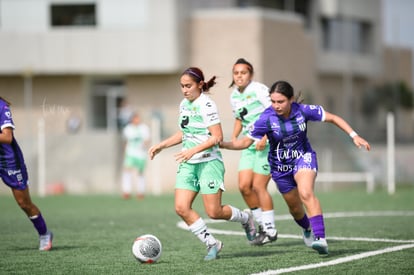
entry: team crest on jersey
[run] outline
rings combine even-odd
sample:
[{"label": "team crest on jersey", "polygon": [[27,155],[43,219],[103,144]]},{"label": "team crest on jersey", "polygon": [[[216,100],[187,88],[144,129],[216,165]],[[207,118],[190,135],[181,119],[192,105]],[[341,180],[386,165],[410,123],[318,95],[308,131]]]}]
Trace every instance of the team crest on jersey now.
[{"label": "team crest on jersey", "polygon": [[6,111],[5,114],[7,118],[11,118],[11,112],[10,111]]},{"label": "team crest on jersey", "polygon": [[303,155],[303,159],[305,163],[311,163],[312,161],[312,157],[311,153],[306,153]]},{"label": "team crest on jersey", "polygon": [[300,123],[298,126],[299,128],[302,132],[306,130],[306,123],[304,122]]}]

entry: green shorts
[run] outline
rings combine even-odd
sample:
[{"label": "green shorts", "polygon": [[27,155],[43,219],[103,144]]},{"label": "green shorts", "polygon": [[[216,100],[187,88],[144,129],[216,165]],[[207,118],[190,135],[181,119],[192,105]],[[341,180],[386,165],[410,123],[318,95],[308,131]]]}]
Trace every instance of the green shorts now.
[{"label": "green shorts", "polygon": [[270,173],[270,166],[268,162],[268,158],[269,146],[267,146],[264,151],[260,151],[253,149],[244,149],[242,152],[240,160],[238,169],[239,171],[244,170],[253,170],[254,173],[265,175],[269,175]]},{"label": "green shorts", "polygon": [[224,174],[225,170],[223,162],[220,160],[211,160],[211,161],[193,164],[183,162],[179,165],[176,177],[176,181],[175,188],[189,190],[203,194],[214,194],[218,193],[219,188],[224,191]]},{"label": "green shorts", "polygon": [[138,158],[130,156],[125,156],[124,161],[124,167],[128,167],[137,169],[140,173],[143,173],[146,166],[146,159],[144,158]]}]

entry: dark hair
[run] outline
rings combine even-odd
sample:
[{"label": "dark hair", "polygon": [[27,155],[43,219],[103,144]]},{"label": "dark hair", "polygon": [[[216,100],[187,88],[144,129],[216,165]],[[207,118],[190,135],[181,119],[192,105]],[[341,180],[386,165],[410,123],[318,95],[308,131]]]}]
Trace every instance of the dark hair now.
[{"label": "dark hair", "polygon": [[206,82],[204,79],[204,75],[200,68],[194,67],[189,67],[181,74],[183,75],[187,75],[191,77],[194,81],[198,83],[203,82],[202,91],[203,92],[208,92],[210,88],[214,86],[217,83],[215,82],[216,76],[214,76],[209,80]]},{"label": "dark hair", "polygon": [[[234,65],[240,64],[244,64],[247,65],[249,73],[253,75],[254,71],[252,64],[243,58],[239,58],[239,60],[238,58]],[[230,88],[234,85],[234,81],[233,79],[229,87]]]},{"label": "dark hair", "polygon": [[297,96],[295,98],[293,87],[286,81],[280,80],[278,81],[277,81],[270,87],[269,91],[269,95],[273,94],[274,93],[279,93],[285,96],[289,99],[290,99],[293,97],[294,97],[296,102],[302,102],[301,95],[301,93],[297,94],[299,95]]},{"label": "dark hair", "polygon": [[2,97],[0,95],[0,99],[6,102],[6,103],[9,107],[11,104],[11,103]]}]

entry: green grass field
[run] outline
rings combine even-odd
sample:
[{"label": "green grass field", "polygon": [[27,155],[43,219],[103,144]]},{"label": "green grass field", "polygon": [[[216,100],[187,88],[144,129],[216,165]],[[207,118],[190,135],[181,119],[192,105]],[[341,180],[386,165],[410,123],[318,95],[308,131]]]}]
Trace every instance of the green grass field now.
[{"label": "green grass field", "polygon": [[[192,233],[177,226],[180,220],[173,210],[173,195],[149,196],[141,201],[134,200],[124,201],[118,196],[53,196],[44,198],[32,197],[36,204],[41,208],[49,227],[54,233],[54,249],[49,252],[38,252],[38,238],[32,225],[10,196],[0,196],[0,274],[238,274],[279,274],[291,271],[295,274],[414,274],[414,188],[398,189],[395,195],[389,197],[384,190],[368,195],[362,188],[318,194],[326,217],[325,221],[330,253],[329,257],[322,257],[304,245],[300,237],[300,229],[287,214],[287,209],[279,194],[273,196],[277,216],[276,223],[280,235],[277,242],[261,247],[253,247],[248,244],[243,234],[240,224],[227,222],[208,223],[216,237],[225,243],[220,259],[210,262],[204,262],[205,248]],[[150,233],[158,236],[163,245],[163,254],[157,264],[140,264],[132,257],[131,248],[135,236]],[[225,192],[222,202],[245,208],[239,193]],[[204,218],[201,198],[197,198],[195,207]]]}]

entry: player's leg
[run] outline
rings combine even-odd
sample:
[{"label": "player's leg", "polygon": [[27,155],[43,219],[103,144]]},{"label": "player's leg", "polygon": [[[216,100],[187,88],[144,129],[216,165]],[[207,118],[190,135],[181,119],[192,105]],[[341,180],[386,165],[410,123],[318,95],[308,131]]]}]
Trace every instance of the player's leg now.
[{"label": "player's leg", "polygon": [[146,182],[144,174],[146,163],[145,159],[140,159],[136,161],[138,162],[137,163],[136,167],[137,171],[137,198],[139,199],[143,199],[145,195],[146,189]]},{"label": "player's leg", "polygon": [[132,183],[134,179],[134,159],[128,156],[125,156],[123,167],[121,183],[122,195],[124,199],[128,199],[130,197],[132,190]]},{"label": "player's leg", "polygon": [[275,219],[273,205],[273,201],[271,196],[267,189],[268,184],[270,177],[269,175],[266,175],[255,173],[253,182],[255,192],[256,192],[260,201],[260,205],[262,210],[261,219],[262,223],[259,229],[259,233],[251,243],[251,244],[256,245],[262,245],[268,243],[273,242],[277,240],[277,231],[275,223]]},{"label": "player's leg", "polygon": [[52,232],[48,231],[45,221],[37,206],[32,202],[30,195],[28,185],[24,190],[16,189],[12,189],[12,192],[15,199],[20,208],[24,211],[29,218],[33,224],[39,235],[40,244],[39,246],[39,250],[46,251],[50,250],[52,247],[52,242],[53,236]]},{"label": "player's leg", "polygon": [[304,242],[307,247],[311,247],[313,240],[314,242],[314,237],[313,233],[311,229],[310,222],[304,208],[298,192],[298,188],[295,188],[290,191],[281,195],[284,199],[294,220],[302,229],[303,238]]},{"label": "player's leg", "polygon": [[205,260],[212,260],[216,258],[222,247],[222,243],[214,237],[209,230],[205,222],[199,215],[199,214],[192,209],[192,204],[197,194],[198,193],[190,190],[180,189],[175,189],[175,211],[183,220],[188,226],[190,231],[203,243],[206,245],[207,251],[207,256],[205,256]]},{"label": "player's leg", "polygon": [[305,206],[309,216],[309,219],[315,239],[311,246],[321,254],[328,254],[328,247],[325,236],[325,229],[324,220],[320,203],[318,199],[314,193],[314,184],[316,176],[316,171],[309,169],[300,169],[295,175],[294,177],[298,187],[298,191],[300,199]]},{"label": "player's leg", "polygon": [[270,178],[270,166],[267,157],[268,153],[268,149],[260,151],[258,150],[255,151],[255,155],[253,167],[253,188],[257,195],[259,199],[261,211],[262,211],[261,218],[262,223],[259,227],[259,233],[251,244],[255,245],[262,245],[267,243],[272,242],[277,240],[277,231],[275,223],[274,211],[272,198],[268,190],[268,185]]},{"label": "player's leg", "polygon": [[[260,204],[260,200],[256,191],[255,191],[253,186],[254,182],[254,174],[255,158],[256,150],[246,149],[242,151],[242,152],[238,168],[238,178],[239,190],[246,204],[250,210],[252,214],[260,229],[262,228],[262,209]],[[256,234],[256,232],[251,232],[253,238]]]},{"label": "player's leg", "polygon": [[196,173],[200,164],[195,164],[181,163],[177,172],[175,190],[175,210],[176,212],[188,226],[190,231],[203,243],[206,245],[207,251],[207,256],[205,256],[205,260],[212,260],[216,258],[222,247],[222,243],[213,236],[209,230],[204,220],[200,217],[198,213],[193,210],[192,205],[195,198],[200,190],[200,187]]},{"label": "player's leg", "polygon": [[[202,194],[203,202],[206,213],[211,219],[222,219],[234,222],[240,222],[247,233],[252,232],[254,227],[254,221],[252,215],[247,211],[243,211],[233,206],[229,205],[222,205],[222,195],[223,189],[219,188],[216,192],[218,193],[209,193],[213,191],[208,190],[204,190],[205,193]],[[246,234],[249,241],[253,239],[253,235]]]}]

